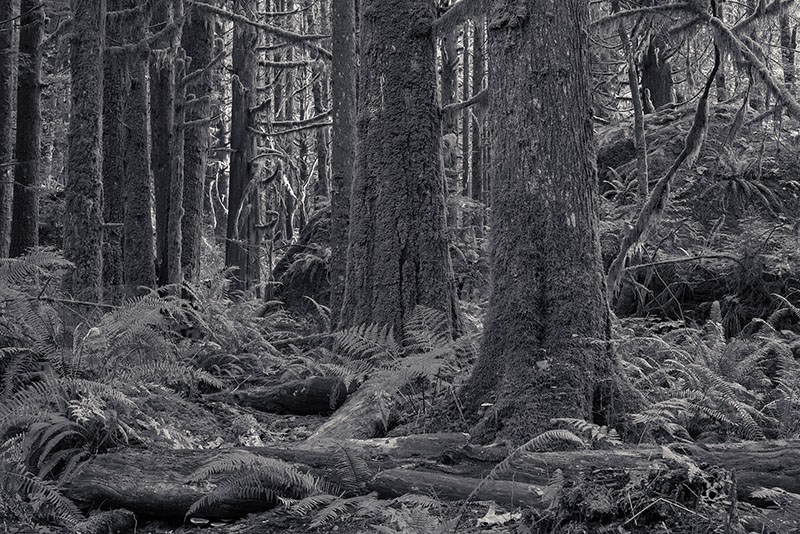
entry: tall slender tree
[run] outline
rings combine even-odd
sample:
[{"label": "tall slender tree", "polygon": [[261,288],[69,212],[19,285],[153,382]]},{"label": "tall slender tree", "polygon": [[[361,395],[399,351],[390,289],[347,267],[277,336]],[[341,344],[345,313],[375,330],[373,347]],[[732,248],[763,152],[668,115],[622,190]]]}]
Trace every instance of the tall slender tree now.
[{"label": "tall slender tree", "polygon": [[[198,72],[203,69],[202,74],[195,77],[191,85],[187,89],[192,98],[187,100],[186,119],[190,124],[184,132],[185,143],[184,150],[184,191],[183,198],[184,214],[182,224],[182,265],[185,278],[192,282],[199,275],[202,234],[203,201],[208,151],[210,143],[210,132],[207,120],[211,112],[212,74],[207,68],[214,57],[215,16],[210,13],[196,10],[190,13],[190,17],[184,27],[182,45],[191,61],[191,70]],[[191,126],[192,121],[198,122]]]},{"label": "tall slender tree", "polygon": [[[256,80],[258,65],[256,50],[259,35],[254,27],[244,24],[235,24],[233,39],[233,94],[231,126],[231,159],[229,191],[226,252],[226,266],[238,268],[234,276],[234,287],[243,290],[248,289],[260,281],[259,249],[252,246],[253,222],[261,199],[254,192],[252,170],[256,153],[255,139],[252,133],[254,115],[253,111],[256,105]],[[257,0],[235,0],[233,12],[244,15],[257,12]]]},{"label": "tall slender tree", "polygon": [[430,26],[435,16],[435,4],[427,0],[365,0],[361,5],[358,111],[358,146],[355,179],[352,187],[346,285],[340,319],[342,327],[371,322],[390,324],[400,336],[404,320],[418,304],[445,312],[454,331],[460,327],[446,227],[439,100],[436,89],[435,40]]},{"label": "tall slender tree", "polygon": [[355,160],[356,118],[356,44],[355,38],[356,12],[354,0],[335,0],[331,5],[332,46],[333,56],[331,70],[333,116],[332,120],[331,173],[331,265],[330,269],[331,291],[331,323],[335,326],[338,322],[345,286],[350,203],[350,193]]},{"label": "tall slender tree", "polygon": [[43,5],[35,0],[22,0],[20,6],[19,64],[17,98],[17,130],[16,128],[14,195],[10,249],[10,256],[19,256],[38,244],[39,202],[40,179],[39,175],[40,149],[40,141],[42,126],[41,101],[42,40],[45,29],[45,15]]},{"label": "tall slender tree", "polygon": [[485,437],[498,435],[520,442],[549,425],[552,417],[572,417],[590,419],[601,411],[598,383],[610,373],[610,359],[605,343],[610,333],[598,233],[598,198],[589,89],[588,34],[588,0],[527,0],[511,4],[504,0],[493,0],[489,20],[489,74],[492,165],[488,168],[493,186],[491,237],[491,298],[477,366],[464,391],[467,409],[477,411],[482,402],[493,405],[474,430]]},{"label": "tall slender tree", "polygon": [[156,282],[155,265],[153,213],[153,174],[151,168],[151,148],[149,74],[150,48],[144,43],[148,20],[147,11],[143,10],[129,23],[133,42],[139,43],[128,57],[127,95],[123,121],[127,127],[127,137],[125,149],[125,177],[123,181],[124,212],[123,227],[123,260],[126,291],[130,297],[140,293],[142,288],[153,288]]},{"label": "tall slender tree", "polygon": [[11,234],[14,169],[13,161],[14,157],[14,129],[17,62],[17,40],[16,19],[19,8],[19,0],[8,0],[0,3],[0,30],[0,258],[6,258],[9,253]]},{"label": "tall slender tree", "polygon": [[68,293],[85,300],[99,301],[102,295],[102,260],[103,204],[102,175],[103,50],[105,39],[106,0],[71,0],[73,28],[72,33],[70,62],[71,84],[71,103],[68,136],[68,169],[66,189],[66,215],[64,225],[64,256],[74,264],[74,268],[65,279],[65,288]]}]

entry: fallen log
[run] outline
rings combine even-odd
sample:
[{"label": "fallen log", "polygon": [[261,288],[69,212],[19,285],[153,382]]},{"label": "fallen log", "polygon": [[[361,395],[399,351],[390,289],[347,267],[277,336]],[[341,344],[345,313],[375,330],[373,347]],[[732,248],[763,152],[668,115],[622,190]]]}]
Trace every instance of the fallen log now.
[{"label": "fallen log", "polygon": [[[677,444],[669,446],[672,451],[686,455],[700,467],[704,464],[719,466],[736,473],[739,497],[746,500],[751,492],[758,487],[777,487],[793,493],[800,493],[800,439],[767,441],[709,445]],[[515,480],[532,484],[545,485],[556,470],[560,469],[565,473],[586,473],[599,470],[647,471],[654,467],[654,462],[663,461],[663,449],[654,447],[641,447],[604,450],[582,450],[574,451],[521,453],[511,459],[507,473],[497,475],[502,479],[513,476]],[[444,452],[452,465],[451,472],[466,476],[481,477],[508,454],[508,449],[468,445]]]},{"label": "fallen log", "polygon": [[[498,453],[467,445],[465,434],[430,434],[387,439],[333,441],[318,440],[280,446],[217,450],[128,450],[98,456],[86,465],[65,487],[64,493],[84,509],[100,506],[126,509],[148,516],[182,518],[191,504],[207,493],[212,486],[208,483],[185,483],[192,473],[212,460],[243,451],[300,465],[303,469],[334,481],[342,445],[361,455],[376,475],[369,487],[387,497],[417,490],[450,499],[465,499],[496,463]],[[648,471],[659,468],[665,460],[662,448],[639,448],[518,454],[510,460],[508,469],[495,474],[497,481],[485,483],[481,490],[495,495],[484,497],[507,503],[521,495],[526,496],[519,502],[529,506],[537,487],[546,485],[554,472],[560,468],[566,478],[582,474],[591,475],[604,470],[621,472]],[[715,465],[735,471],[740,500],[747,500],[756,487],[778,488],[800,494],[800,440],[789,441],[757,442],[708,446],[683,444],[672,446],[673,451],[686,455],[701,468],[704,464]],[[270,507],[263,502],[244,502],[228,499],[203,512],[206,517],[233,517]],[[523,486],[507,486],[503,481]],[[487,462],[476,458],[493,458]]]},{"label": "fallen log", "polygon": [[312,377],[302,380],[293,380],[275,386],[255,388],[227,393],[219,393],[204,396],[209,400],[234,401],[240,405],[250,407],[260,411],[279,414],[309,415],[316,414],[330,414],[343,404],[347,398],[348,394],[344,381],[335,377]]},{"label": "fallen log", "polygon": [[447,474],[403,469],[390,469],[379,473],[367,484],[368,490],[377,492],[380,498],[394,498],[409,493],[428,495],[443,500],[463,500],[472,495],[473,500],[482,500],[493,501],[508,506],[523,506],[543,508],[541,499],[542,487],[508,480],[483,480]]},{"label": "fallen log", "polygon": [[[124,508],[145,516],[164,518],[182,519],[191,505],[209,492],[212,486],[208,483],[186,483],[190,475],[211,461],[244,451],[261,456],[278,459],[302,466],[311,473],[334,480],[333,472],[341,457],[339,453],[343,447],[362,456],[372,469],[391,468],[412,463],[435,464],[444,451],[466,446],[468,435],[459,433],[442,433],[370,440],[319,441],[287,444],[283,446],[238,448],[234,449],[152,450],[130,449],[98,456],[86,464],[64,487],[64,494],[85,510],[101,506],[105,508]],[[244,502],[230,498],[203,510],[207,517],[228,518],[270,508],[272,503],[261,501]]]}]

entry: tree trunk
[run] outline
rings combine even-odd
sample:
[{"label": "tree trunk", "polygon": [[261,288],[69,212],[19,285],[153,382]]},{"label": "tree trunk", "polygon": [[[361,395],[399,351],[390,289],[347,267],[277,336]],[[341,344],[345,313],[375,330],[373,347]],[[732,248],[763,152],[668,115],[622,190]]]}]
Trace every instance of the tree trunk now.
[{"label": "tree trunk", "polygon": [[[663,39],[654,36],[651,40],[642,63],[641,74],[641,86],[646,93],[645,98],[645,113],[651,113],[663,106],[673,102],[672,92],[673,88],[671,65],[666,58],[667,46]],[[651,108],[647,103],[652,103]]]},{"label": "tree trunk", "polygon": [[498,434],[519,443],[549,425],[551,417],[592,418],[605,407],[592,405],[597,383],[610,377],[610,357],[604,344],[609,332],[598,231],[598,199],[588,78],[588,1],[526,0],[512,10],[504,0],[493,1],[489,29],[491,150],[493,159],[489,172],[494,189],[492,206],[491,296],[478,363],[463,393],[468,411],[475,414],[483,402],[492,405],[474,431],[484,439]]},{"label": "tree trunk", "polygon": [[[260,279],[259,249],[251,246],[251,235],[253,223],[259,208],[259,196],[255,190],[251,166],[256,153],[255,141],[249,129],[253,127],[254,118],[250,110],[255,106],[256,80],[258,66],[256,50],[258,39],[257,31],[250,25],[234,25],[233,40],[233,95],[231,127],[231,156],[228,210],[226,254],[226,266],[239,269],[233,274],[233,288],[241,290],[246,290],[258,284]],[[235,0],[234,13],[246,15],[257,11],[257,2],[253,0]]]},{"label": "tree trunk", "polygon": [[14,123],[16,110],[17,58],[17,32],[15,18],[19,11],[19,0],[9,0],[0,3],[0,21],[5,21],[0,24],[0,258],[8,258],[11,238],[12,208],[14,185]]},{"label": "tree trunk", "polygon": [[331,228],[330,233],[331,253],[330,270],[331,292],[331,323],[334,329],[338,325],[345,285],[351,185],[354,171],[356,130],[356,56],[355,33],[356,20],[354,0],[332,1],[332,46],[333,56],[331,69],[333,118],[332,123],[331,168]]},{"label": "tree trunk", "polygon": [[[129,87],[127,57],[125,50],[111,51],[107,49],[105,53],[103,87],[103,113],[102,126],[103,142],[102,153],[103,215],[104,222],[120,226],[106,226],[103,235],[103,282],[106,289],[105,297],[113,301],[121,298],[121,290],[124,283],[123,274],[122,226],[124,217],[123,187],[125,176],[125,157],[127,138],[127,126],[124,122],[124,109],[128,96],[126,92]],[[111,18],[107,25],[108,42],[116,44],[126,42],[125,20]],[[131,7],[129,2],[113,1],[107,6],[110,11]]]},{"label": "tree trunk", "polygon": [[[470,116],[471,110],[466,107],[461,114],[461,159],[462,163],[461,168],[462,173],[461,194],[468,196],[470,195],[471,173],[471,120]],[[462,61],[461,78],[462,84],[461,91],[461,97],[462,101],[467,101],[471,96],[470,88],[471,72],[470,24],[467,22],[463,25],[462,32]]]},{"label": "tree trunk", "polygon": [[[447,192],[447,223],[449,227],[459,227],[460,212],[457,197],[459,193],[459,179],[457,155],[458,151],[457,119],[455,113],[444,113],[442,120],[441,130],[443,135],[443,155],[445,178],[445,185]],[[457,102],[458,82],[457,76],[458,58],[457,44],[458,30],[456,28],[442,38],[440,50],[441,64],[441,106]]]},{"label": "tree trunk", "polygon": [[784,14],[780,19],[780,31],[781,53],[784,82],[787,88],[791,94],[795,94],[795,60],[796,38],[797,27],[792,28],[790,24],[790,18],[788,14]]},{"label": "tree trunk", "polygon": [[[149,82],[149,51],[138,49],[128,57],[129,73],[124,122],[128,129],[125,151],[125,178],[123,183],[124,209],[123,232],[123,254],[124,276],[127,295],[131,297],[141,294],[143,288],[152,288],[156,285],[153,215],[153,173],[151,167],[151,116]],[[133,41],[144,39],[147,19],[143,14],[131,22]]]},{"label": "tree trunk", "polygon": [[[184,275],[187,281],[196,281],[199,275],[201,246],[203,233],[203,197],[207,165],[207,158],[210,142],[210,125],[206,123],[185,129],[183,206],[184,214],[181,227],[182,233],[182,256],[181,261]],[[199,10],[192,13],[191,19],[185,25],[182,45],[191,60],[190,66],[192,71],[205,68],[214,57],[214,44],[215,16]],[[194,96],[194,100],[186,106],[186,122],[208,119],[211,113],[212,79],[211,72],[207,71],[186,90]]]},{"label": "tree trunk", "polygon": [[102,238],[103,234],[102,143],[103,77],[103,48],[105,44],[105,29],[106,5],[104,0],[72,0],[71,80],[71,106],[68,136],[68,172],[66,190],[66,219],[64,225],[64,257],[76,266],[65,278],[65,290],[79,300],[100,301],[102,293]]},{"label": "tree trunk", "polygon": [[[472,184],[471,195],[474,200],[486,203],[484,188],[484,170],[483,159],[485,122],[481,108],[469,111],[472,118],[472,135],[471,150]],[[476,95],[484,88],[485,38],[485,26],[481,16],[475,22],[472,46],[473,51],[472,88],[472,96]],[[478,218],[476,235],[482,238],[484,230],[484,218],[482,212]]]},{"label": "tree trunk", "polygon": [[38,245],[39,201],[40,178],[39,174],[40,150],[40,139],[42,126],[41,103],[41,88],[42,48],[41,44],[45,29],[45,17],[44,8],[35,0],[22,0],[20,6],[20,17],[19,52],[18,56],[19,66],[18,74],[15,161],[16,159],[10,249],[10,256],[15,257],[26,253],[30,248]]},{"label": "tree trunk", "polygon": [[307,415],[312,414],[329,414],[341,406],[347,398],[348,394],[344,381],[340,378],[322,377],[313,377],[301,380],[293,380],[266,387],[252,388],[246,390],[208,395],[204,399],[231,400],[240,406],[247,406],[262,411],[271,413]]},{"label": "tree trunk", "polygon": [[[169,50],[155,50],[150,57],[150,81],[151,133],[152,139],[151,164],[154,180],[156,234],[156,272],[158,285],[168,285],[168,239],[171,168],[174,128],[175,121],[174,112],[174,64],[169,57]],[[170,22],[170,3],[165,1],[155,4],[152,32],[158,32]],[[161,42],[159,46],[168,48],[168,43]]]},{"label": "tree trunk", "polygon": [[[315,143],[317,159],[317,182],[315,194],[319,197],[326,198],[330,196],[330,155],[329,151],[330,133],[330,128],[316,128],[315,133]],[[329,71],[324,63],[316,60],[312,68],[312,77],[317,78],[312,89],[315,115],[319,115],[329,108],[330,82]],[[309,30],[314,31],[318,27],[323,34],[329,34],[331,30],[329,19],[329,0],[323,0],[319,3],[318,24],[309,24]],[[330,43],[326,42],[326,46],[330,46]]]},{"label": "tree trunk", "polygon": [[445,311],[454,334],[460,330],[460,322],[448,245],[442,172],[440,111],[436,91],[435,42],[430,25],[435,16],[435,4],[426,0],[366,0],[362,4],[358,106],[358,150],[355,179],[352,188],[346,286],[340,320],[343,327],[373,322],[393,325],[397,334],[402,334],[403,320],[419,305]]}]

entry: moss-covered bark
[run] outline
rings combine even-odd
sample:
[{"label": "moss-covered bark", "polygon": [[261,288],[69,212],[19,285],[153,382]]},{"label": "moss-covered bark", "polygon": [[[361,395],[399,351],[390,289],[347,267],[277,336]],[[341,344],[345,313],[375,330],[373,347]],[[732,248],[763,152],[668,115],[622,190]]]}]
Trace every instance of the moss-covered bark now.
[{"label": "moss-covered bark", "polygon": [[[200,266],[200,247],[202,240],[203,196],[205,182],[208,150],[210,142],[209,126],[207,123],[188,128],[184,131],[184,177],[183,200],[184,214],[182,222],[182,266],[185,278],[189,281],[197,280]],[[200,11],[194,11],[185,25],[182,37],[182,45],[191,61],[189,70],[193,71],[205,68],[212,59],[214,52],[214,16]],[[212,73],[208,70],[187,89],[188,94],[194,95],[194,101],[186,108],[186,121],[191,121],[207,119],[211,113]]]},{"label": "moss-covered bark", "polygon": [[[171,167],[174,127],[174,63],[169,56],[169,51],[162,48],[170,46],[168,42],[156,43],[161,50],[154,51],[150,58],[150,93],[152,149],[151,156],[151,164],[154,180],[156,235],[156,272],[158,285],[168,284],[168,238]],[[150,30],[156,32],[164,28],[170,21],[170,7],[169,2],[164,1],[156,3]]]},{"label": "moss-covered bark", "polygon": [[609,377],[610,365],[606,344],[609,326],[598,235],[598,200],[588,73],[588,2],[584,0],[494,0],[489,17],[489,74],[492,165],[487,169],[491,176],[493,204],[491,231],[491,299],[478,363],[464,393],[467,410],[474,414],[483,402],[493,404],[475,430],[486,438],[498,434],[519,442],[548,426],[551,417],[592,418],[594,394],[599,382]]},{"label": "moss-covered bark", "polygon": [[[125,151],[125,176],[123,188],[124,202],[123,239],[124,277],[127,295],[132,296],[139,294],[142,288],[153,288],[156,282],[153,216],[153,176],[151,164],[150,96],[149,89],[149,49],[142,47],[128,57],[129,71],[124,121],[128,129]],[[133,22],[132,31],[133,40],[138,41],[145,37],[146,20],[142,17]]]},{"label": "moss-covered bark", "polygon": [[[260,195],[254,193],[254,187],[249,186],[253,177],[252,168],[256,148],[253,136],[249,130],[253,125],[253,114],[251,110],[255,105],[257,71],[258,67],[256,49],[258,38],[257,31],[249,26],[237,24],[234,28],[233,43],[233,69],[235,74],[232,85],[233,94],[231,128],[231,157],[228,210],[226,253],[226,266],[239,269],[234,275],[233,287],[237,289],[248,289],[260,281],[259,248],[252,245],[252,224],[260,205]],[[234,13],[245,14],[256,12],[258,6],[256,0],[235,0]]]},{"label": "moss-covered bark", "polygon": [[331,16],[333,59],[331,69],[331,94],[333,114],[332,121],[331,158],[331,228],[330,232],[331,254],[330,276],[331,286],[331,323],[335,326],[338,322],[344,291],[345,283],[351,184],[354,171],[356,127],[356,48],[355,37],[356,15],[354,0],[340,0],[332,3]]},{"label": "moss-covered bark", "polygon": [[[103,248],[103,279],[106,290],[105,296],[114,298],[119,296],[124,282],[123,277],[122,224],[124,215],[123,187],[125,172],[125,150],[127,134],[123,118],[126,96],[128,71],[126,54],[122,51],[114,52],[106,50],[106,61],[104,61],[103,98],[103,156],[102,160],[103,198],[103,212],[104,222],[120,226],[107,226],[104,231]],[[125,43],[125,33],[122,19],[112,19],[107,24],[107,36],[110,43]],[[112,2],[108,4],[109,11],[129,7],[125,2]]]},{"label": "moss-covered bark", "polygon": [[17,76],[17,37],[18,33],[14,22],[19,10],[19,0],[7,0],[0,3],[0,21],[7,21],[0,24],[0,258],[8,257],[9,252],[11,233],[13,190],[13,182],[14,178],[12,162],[14,158],[14,135],[15,103]]},{"label": "moss-covered bark", "polygon": [[68,137],[68,167],[66,191],[66,211],[64,229],[64,256],[76,266],[65,278],[66,292],[84,300],[99,301],[102,294],[102,211],[103,201],[102,175],[103,48],[105,43],[105,0],[71,0],[73,22],[70,60],[71,74],[71,104]]},{"label": "moss-covered bark", "polygon": [[447,239],[440,139],[441,133],[439,105],[436,88],[435,40],[430,28],[435,16],[435,4],[426,0],[367,0],[361,3],[360,53],[358,119],[358,144],[355,179],[352,188],[346,286],[340,321],[343,327],[369,322],[392,324],[400,334],[404,318],[418,305],[445,311],[456,329],[459,322]]},{"label": "moss-covered bark", "polygon": [[17,123],[15,153],[14,194],[10,250],[10,256],[14,257],[23,254],[30,248],[38,245],[39,201],[40,175],[39,169],[40,155],[40,140],[42,127],[41,98],[42,40],[44,33],[45,15],[43,7],[35,0],[22,0],[20,4],[19,66],[17,96]]}]

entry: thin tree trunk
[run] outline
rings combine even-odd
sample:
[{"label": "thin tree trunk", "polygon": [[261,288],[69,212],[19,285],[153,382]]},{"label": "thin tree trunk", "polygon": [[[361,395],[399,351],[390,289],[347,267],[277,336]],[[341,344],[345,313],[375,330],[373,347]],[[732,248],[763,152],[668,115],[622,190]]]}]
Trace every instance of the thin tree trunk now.
[{"label": "thin tree trunk", "polygon": [[[255,104],[256,79],[258,66],[256,51],[258,39],[257,31],[252,27],[244,25],[234,25],[233,70],[235,74],[233,81],[233,91],[231,141],[231,157],[226,248],[226,266],[239,269],[234,275],[233,284],[235,289],[246,290],[259,283],[260,277],[258,249],[253,250],[250,241],[250,229],[258,204],[258,195],[253,194],[251,163],[255,155],[255,141],[248,129],[253,127],[253,117],[251,111]],[[257,2],[253,0],[235,0],[234,12],[240,14],[254,13],[257,9]]]},{"label": "thin tree trunk", "polygon": [[331,256],[330,269],[331,291],[331,324],[335,328],[339,321],[345,284],[351,185],[354,171],[356,130],[356,52],[355,35],[356,15],[354,0],[337,0],[332,3],[332,45],[333,57],[331,69],[333,118],[332,123],[331,167],[332,178],[331,197]]},{"label": "thin tree trunk", "polygon": [[[470,111],[468,107],[461,113],[461,149],[462,175],[461,194],[468,197],[470,193],[471,175],[471,127]],[[467,101],[470,97],[471,65],[470,56],[471,52],[470,45],[470,24],[468,22],[463,25],[462,34],[462,67],[461,72],[462,90],[461,97],[462,101]]]},{"label": "thin tree trunk", "polygon": [[[443,137],[445,184],[447,195],[447,211],[448,227],[459,227],[460,212],[457,199],[459,192],[459,176],[457,162],[458,147],[457,122],[456,113],[445,113],[443,116],[441,129]],[[458,85],[457,72],[459,56],[457,50],[458,29],[454,30],[442,38],[441,48],[441,105],[443,106],[457,102]]]},{"label": "thin tree trunk", "polygon": [[[103,222],[121,226],[124,218],[123,187],[125,175],[125,155],[127,139],[126,125],[123,120],[125,104],[128,97],[126,91],[129,85],[128,76],[127,53],[122,50],[112,52],[105,50],[103,89],[103,149],[102,153],[103,207]],[[124,283],[123,274],[122,228],[118,226],[105,227],[103,243],[103,279],[106,290],[105,297],[114,300],[121,296],[120,291]],[[127,22],[118,18],[107,23],[107,41],[113,45],[126,42],[126,32],[124,28]],[[132,7],[126,2],[117,1],[109,4],[109,11]]]},{"label": "thin tree trunk", "polygon": [[788,90],[791,94],[795,94],[795,60],[796,38],[797,27],[792,28],[790,24],[791,20],[787,13],[780,18],[780,31],[781,53],[784,81]]},{"label": "thin tree trunk", "polygon": [[452,332],[459,333],[460,322],[448,245],[442,172],[440,111],[436,91],[435,40],[431,31],[422,30],[434,17],[434,4],[426,0],[367,0],[363,2],[360,50],[357,163],[351,198],[350,227],[346,282],[340,321],[344,327],[373,322],[392,325],[401,336],[404,320],[418,304],[447,313]]},{"label": "thin tree trunk", "polygon": [[17,40],[18,34],[15,18],[19,11],[19,0],[8,0],[0,3],[0,21],[7,21],[0,24],[0,258],[8,257],[11,238],[12,212],[14,173],[14,123],[16,112],[17,56]]},{"label": "thin tree trunk", "polygon": [[[330,156],[329,152],[330,128],[316,128],[315,133],[315,145],[317,160],[317,182],[315,194],[320,197],[330,197]],[[330,79],[329,72],[323,62],[317,60],[312,67],[312,75],[316,80],[312,89],[314,105],[314,111],[317,116],[329,108]],[[319,23],[314,25],[313,20],[308,29],[313,33],[318,27],[321,33],[326,34],[330,33],[329,12],[329,0],[320,0],[319,5]]]},{"label": "thin tree trunk", "polygon": [[[479,109],[473,110],[467,109],[472,117],[472,141],[471,146],[472,186],[471,195],[473,199],[479,202],[486,202],[484,190],[484,167],[483,163],[484,143],[484,138],[483,134],[485,130],[483,118],[483,112]],[[480,17],[475,23],[472,47],[473,52],[472,87],[472,96],[477,95],[484,87],[484,73],[485,53],[484,49],[485,37],[485,26],[483,21]],[[481,212],[478,219],[476,236],[481,237],[484,231],[484,218]]]},{"label": "thin tree trunk", "polygon": [[[156,233],[156,270],[158,285],[165,285],[169,283],[168,264],[168,230],[169,226],[171,166],[175,119],[174,114],[174,62],[170,59],[168,50],[156,50],[150,57],[150,81],[151,131],[152,138],[151,165],[154,178]],[[169,2],[156,2],[152,32],[157,32],[165,27],[171,19]],[[163,47],[169,43],[158,43]]]},{"label": "thin tree trunk", "polygon": [[[184,177],[183,202],[184,214],[181,227],[182,233],[182,257],[181,261],[184,275],[187,281],[196,281],[199,274],[201,248],[203,229],[203,198],[207,165],[207,157],[210,141],[210,125],[204,124],[186,129],[184,133]],[[215,16],[202,11],[194,11],[184,29],[182,45],[191,59],[190,71],[206,68],[214,56],[214,44]],[[206,72],[187,89],[189,93],[194,94],[195,101],[186,108],[186,121],[192,121],[206,119],[210,116],[211,110],[212,83],[211,72]]]},{"label": "thin tree trunk", "polygon": [[589,88],[588,0],[526,0],[511,7],[503,0],[493,0],[490,14],[489,71],[492,166],[488,167],[493,187],[491,250],[492,292],[477,366],[463,393],[466,411],[475,415],[483,403],[491,404],[473,431],[481,440],[501,436],[520,443],[548,426],[552,417],[571,417],[601,421],[606,409],[599,385],[610,376],[611,360],[604,342],[610,333],[599,242],[598,197]]},{"label": "thin tree trunk", "polygon": [[102,236],[103,232],[102,203],[103,198],[102,177],[103,48],[105,44],[105,27],[106,7],[105,0],[72,0],[71,84],[71,107],[68,137],[68,172],[66,190],[66,212],[64,244],[64,256],[76,266],[65,278],[65,290],[79,300],[100,301],[102,294]]},{"label": "thin tree trunk", "polygon": [[[126,164],[123,191],[125,202],[123,226],[123,241],[124,275],[128,297],[138,295],[144,289],[152,288],[156,285],[153,215],[153,174],[151,168],[151,151],[149,75],[149,54],[147,50],[137,50],[129,59],[128,96],[124,121],[128,128],[128,134],[125,155]],[[143,15],[133,23],[132,37],[137,41],[145,37],[146,19]]]},{"label": "thin tree trunk", "polygon": [[42,125],[41,98],[42,39],[44,34],[45,16],[44,10],[40,3],[35,0],[22,0],[20,6],[20,19],[18,87],[17,92],[17,126],[16,130],[14,196],[10,248],[10,256],[15,257],[26,253],[30,248],[38,245],[39,201],[40,178],[39,174],[40,150],[40,140]]}]

